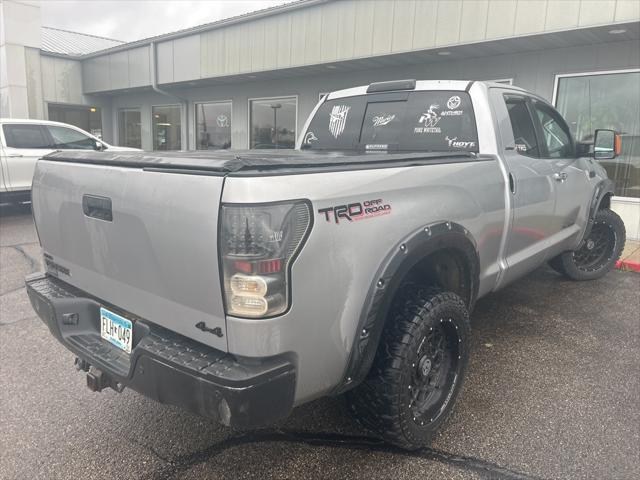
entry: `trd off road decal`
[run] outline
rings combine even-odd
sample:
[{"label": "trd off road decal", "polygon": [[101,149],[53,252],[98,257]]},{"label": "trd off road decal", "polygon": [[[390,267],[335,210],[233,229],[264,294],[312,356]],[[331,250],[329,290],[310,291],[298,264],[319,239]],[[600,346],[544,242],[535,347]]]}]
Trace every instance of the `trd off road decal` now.
[{"label": "trd off road decal", "polygon": [[440,108],[438,104],[431,104],[426,112],[425,112],[419,117],[418,122],[423,126],[414,128],[414,133],[441,133],[441,128],[437,126],[441,119],[440,115],[435,111]]},{"label": "trd off road decal", "polygon": [[343,132],[345,128],[347,116],[351,106],[343,105],[334,105],[330,114],[329,125],[329,130],[332,135],[337,139]]},{"label": "trd off road decal", "polygon": [[390,214],[392,210],[390,204],[383,201],[383,199],[375,199],[361,202],[356,202],[348,204],[318,209],[319,214],[324,215],[325,221],[339,224],[341,220],[345,220],[349,222],[372,218]]}]

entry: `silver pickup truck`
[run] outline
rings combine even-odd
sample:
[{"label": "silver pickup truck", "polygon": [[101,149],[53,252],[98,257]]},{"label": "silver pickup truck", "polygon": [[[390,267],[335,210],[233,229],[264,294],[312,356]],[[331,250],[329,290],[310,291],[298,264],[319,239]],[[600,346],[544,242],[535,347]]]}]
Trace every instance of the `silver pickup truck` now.
[{"label": "silver pickup truck", "polygon": [[320,397],[346,393],[351,410],[364,426],[390,442],[406,448],[425,447],[448,416],[461,389],[469,354],[470,315],[476,300],[548,262],[561,273],[576,280],[597,279],[609,271],[619,257],[625,242],[624,224],[609,208],[613,185],[595,159],[614,158],[620,148],[619,137],[610,130],[596,130],[594,145],[577,144],[561,116],[544,99],[516,87],[482,82],[406,80],[378,83],[331,93],[319,102],[304,127],[295,151],[214,151],[159,153],[56,152],[38,161],[33,182],[33,211],[47,272],[26,278],[30,303],[58,340],[76,356],[76,368],[85,372],[91,390],[131,388],[160,402],[179,406],[237,428],[252,428],[281,420],[296,406]]}]

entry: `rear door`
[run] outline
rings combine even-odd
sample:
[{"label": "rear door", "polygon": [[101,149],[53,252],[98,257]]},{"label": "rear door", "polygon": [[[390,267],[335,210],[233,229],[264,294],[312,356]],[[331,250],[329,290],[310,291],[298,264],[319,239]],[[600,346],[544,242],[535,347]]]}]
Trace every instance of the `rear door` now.
[{"label": "rear door", "polygon": [[4,123],[2,127],[5,141],[4,158],[6,169],[5,183],[8,191],[19,191],[30,190],[36,162],[39,158],[53,151],[50,139],[47,133],[41,125],[30,123]]},{"label": "rear door", "polygon": [[556,232],[554,215],[556,194],[555,189],[554,170],[550,162],[541,155],[541,147],[536,130],[529,97],[506,90],[492,89],[492,98],[497,117],[501,120],[499,127],[503,148],[502,154],[508,169],[511,211],[511,222],[505,247],[504,257],[508,267],[501,282],[507,283],[521,276],[544,262],[547,248]]}]

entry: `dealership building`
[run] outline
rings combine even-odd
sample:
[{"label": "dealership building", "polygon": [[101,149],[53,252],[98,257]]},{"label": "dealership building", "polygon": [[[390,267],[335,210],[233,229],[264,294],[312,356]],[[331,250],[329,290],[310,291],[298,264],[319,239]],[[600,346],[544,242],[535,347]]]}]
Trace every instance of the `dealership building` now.
[{"label": "dealership building", "polygon": [[129,43],[47,27],[36,1],[1,0],[0,83],[2,117],[51,119],[74,124],[113,144],[153,150],[205,149],[290,148],[320,96],[331,90],[402,78],[492,80],[520,86],[549,100],[565,116],[577,140],[589,140],[596,128],[611,128],[623,133],[623,154],[604,165],[615,184],[614,208],[623,216],[630,237],[640,238],[640,0],[301,0],[257,12]]}]

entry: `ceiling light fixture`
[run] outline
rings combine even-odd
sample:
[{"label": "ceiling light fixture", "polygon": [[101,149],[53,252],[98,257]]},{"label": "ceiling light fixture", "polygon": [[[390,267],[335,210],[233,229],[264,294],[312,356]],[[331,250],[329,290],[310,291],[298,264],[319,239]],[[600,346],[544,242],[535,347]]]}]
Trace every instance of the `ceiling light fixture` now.
[{"label": "ceiling light fixture", "polygon": [[444,56],[450,55],[451,52],[449,51],[441,51],[436,53],[439,55]]},{"label": "ceiling light fixture", "polygon": [[326,68],[329,69],[336,69],[338,68],[334,65],[326,65]]},{"label": "ceiling light fixture", "polygon": [[613,29],[608,32],[610,34],[614,35],[626,33],[626,31],[628,30],[620,28],[622,29]]}]

